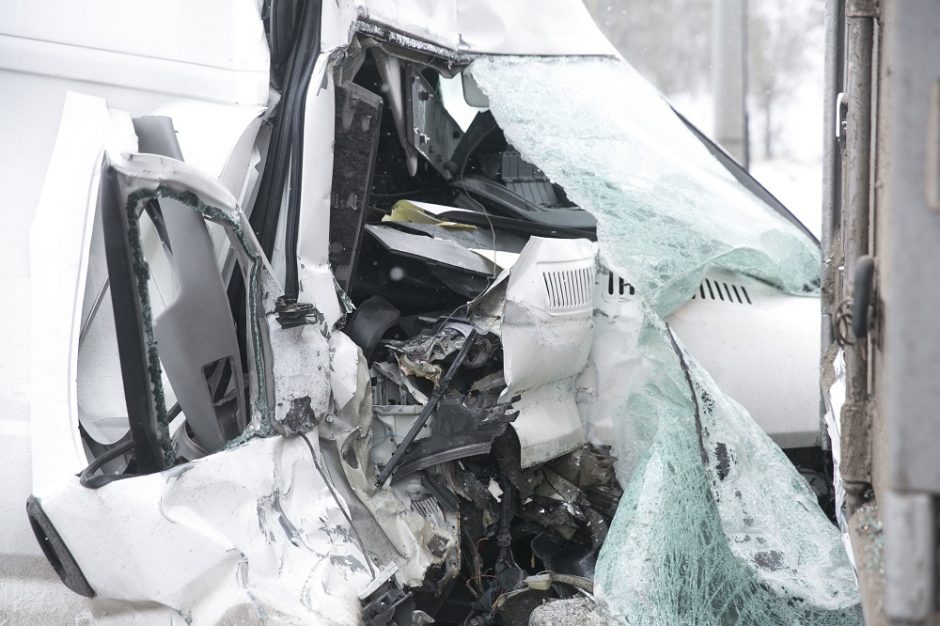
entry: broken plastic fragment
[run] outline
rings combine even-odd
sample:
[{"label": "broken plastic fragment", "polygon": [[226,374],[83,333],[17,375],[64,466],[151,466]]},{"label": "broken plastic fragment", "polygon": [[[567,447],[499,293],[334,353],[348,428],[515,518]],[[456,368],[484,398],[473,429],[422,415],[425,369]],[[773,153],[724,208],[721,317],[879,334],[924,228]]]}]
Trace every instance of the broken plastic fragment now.
[{"label": "broken plastic fragment", "polygon": [[[426,203],[406,200],[400,200],[393,206],[390,214],[383,217],[381,221],[386,222],[430,224],[453,229],[476,230],[478,226],[445,220],[434,216],[432,211],[426,209]],[[454,212],[460,209],[453,209]]]}]

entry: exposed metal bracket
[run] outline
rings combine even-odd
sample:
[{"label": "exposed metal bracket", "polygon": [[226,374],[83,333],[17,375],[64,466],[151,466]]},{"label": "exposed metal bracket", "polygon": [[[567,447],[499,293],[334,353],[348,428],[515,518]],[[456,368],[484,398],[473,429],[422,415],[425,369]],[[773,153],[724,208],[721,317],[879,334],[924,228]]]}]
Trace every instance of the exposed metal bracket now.
[{"label": "exposed metal bracket", "polygon": [[836,97],[835,114],[835,136],[841,147],[844,147],[846,136],[846,130],[848,110],[848,104],[844,92],[839,92]]},{"label": "exposed metal bracket", "polygon": [[846,17],[851,18],[878,18],[880,14],[879,0],[847,0],[846,5]]},{"label": "exposed metal bracket", "polygon": [[866,403],[847,402],[842,408],[840,418],[841,444],[841,456],[840,469],[844,487],[846,491],[848,515],[851,515],[869,499],[871,494],[871,417]]}]

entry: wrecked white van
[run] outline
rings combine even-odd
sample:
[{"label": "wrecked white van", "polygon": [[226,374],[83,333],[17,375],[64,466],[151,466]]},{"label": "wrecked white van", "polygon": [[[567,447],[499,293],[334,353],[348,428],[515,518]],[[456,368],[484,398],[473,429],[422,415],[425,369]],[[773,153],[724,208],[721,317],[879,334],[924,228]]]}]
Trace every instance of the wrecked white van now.
[{"label": "wrecked white van", "polygon": [[[89,600],[41,606],[19,601],[15,616],[87,623],[546,624],[568,620],[654,624],[858,624],[856,580],[835,528],[819,506],[832,498],[819,438],[818,242],[785,208],[684,120],[611,48],[579,2],[295,2],[117,3],[103,0],[90,6],[61,2],[0,8],[6,93],[18,93],[5,128],[40,169],[36,198],[24,193],[13,209],[34,213],[29,238],[28,328],[29,489],[10,493],[18,512],[2,520],[13,529],[30,526],[45,557],[67,589]],[[16,539],[3,549],[27,559],[36,551]],[[32,583],[10,570],[11,597]],[[44,132],[55,141],[30,145],[29,128]]]}]

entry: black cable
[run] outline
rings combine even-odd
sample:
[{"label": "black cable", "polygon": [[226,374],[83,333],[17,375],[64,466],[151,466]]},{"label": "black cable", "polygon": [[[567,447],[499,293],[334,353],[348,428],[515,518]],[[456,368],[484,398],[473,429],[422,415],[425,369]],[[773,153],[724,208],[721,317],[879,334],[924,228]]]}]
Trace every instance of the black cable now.
[{"label": "black cable", "polygon": [[[302,2],[299,9],[295,6],[286,7],[279,1],[272,9],[276,30],[293,33],[287,59],[283,60],[283,50],[279,50],[280,67],[283,72],[281,98],[270,122],[272,126],[271,135],[256,198],[249,217],[249,222],[264,255],[270,260],[272,256],[284,194],[284,186],[290,169],[295,172],[293,180],[299,181],[299,167],[290,168],[291,150],[295,137],[293,122],[298,113],[298,93],[302,102],[309,82],[309,71],[305,76],[304,68],[309,67],[311,71],[319,50],[320,2]],[[228,296],[236,327],[243,370],[247,365],[245,340],[248,322],[245,318],[245,283],[241,272],[234,272],[229,283]],[[298,189],[294,201],[299,207],[299,182],[294,182]],[[286,23],[296,15],[299,26]],[[302,149],[302,126],[301,133],[296,139]],[[302,105],[298,115],[303,118]],[[296,250],[296,239],[291,248]],[[291,266],[289,256],[287,266]]]},{"label": "black cable", "polygon": [[[101,454],[93,459],[91,463],[79,474],[80,482],[84,487],[96,489],[116,480],[137,476],[139,474],[106,474],[94,476],[105,464],[133,450],[133,440],[128,433],[111,447]],[[167,424],[182,412],[178,401],[167,411]],[[84,429],[80,428],[84,437],[88,436]]]},{"label": "black cable", "polygon": [[456,374],[477,338],[477,332],[474,328],[466,337],[464,342],[450,366],[433,391],[418,417],[412,424],[401,443],[396,449],[392,456],[380,472],[376,480],[376,487],[383,487],[390,477],[395,469],[400,463],[402,458],[442,398],[444,390]]},{"label": "black cable", "polygon": [[105,464],[133,450],[134,446],[134,439],[129,437],[124,441],[119,442],[114,446],[94,459],[79,475],[81,485],[87,488],[96,489],[116,480],[132,476],[128,474],[109,474],[95,475]]},{"label": "black cable", "polygon": [[301,23],[293,42],[287,61],[281,100],[278,105],[267,156],[255,204],[249,220],[266,256],[271,257],[278,224],[285,183],[290,169],[292,149],[295,139],[302,145],[302,138],[295,135],[297,129],[295,118],[303,115],[302,105],[312,69],[319,51],[319,26],[320,2],[303,3],[300,14]]},{"label": "black cable", "polygon": [[[291,122],[291,152],[286,230],[285,231],[285,255],[286,259],[285,296],[295,300],[299,294],[297,247],[299,235],[300,198],[302,186],[305,109],[309,83],[320,49],[320,37],[319,20],[314,20],[312,25],[309,19],[305,19],[304,26],[310,24],[311,34],[301,30],[302,43],[306,44],[302,53],[302,61],[299,83],[295,88],[297,104]],[[304,11],[320,16],[320,1],[310,2]]]},{"label": "black cable", "polygon": [[311,454],[315,467],[322,476],[327,487],[345,518],[349,526],[356,538],[374,580],[376,576],[375,570],[356,527],[354,525],[350,516],[342,505],[341,497],[336,492],[333,486],[331,477],[324,470],[320,465],[313,447],[305,433],[299,433],[299,435],[305,442]]}]

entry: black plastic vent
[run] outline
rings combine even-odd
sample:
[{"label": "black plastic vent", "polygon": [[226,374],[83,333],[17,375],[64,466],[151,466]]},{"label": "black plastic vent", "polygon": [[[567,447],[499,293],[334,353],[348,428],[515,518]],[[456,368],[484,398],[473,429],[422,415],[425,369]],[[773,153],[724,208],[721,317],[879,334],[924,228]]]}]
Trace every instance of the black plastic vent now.
[{"label": "black plastic vent", "polygon": [[699,290],[693,294],[692,299],[705,299],[729,302],[729,303],[750,305],[753,304],[745,286],[706,278],[700,285]]},{"label": "black plastic vent", "polygon": [[585,267],[543,272],[542,275],[548,298],[550,310],[559,312],[576,311],[591,307],[592,303],[594,276],[594,267]]}]

